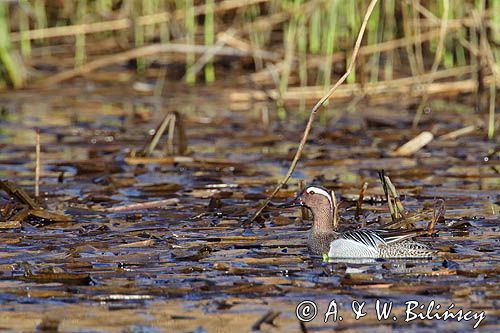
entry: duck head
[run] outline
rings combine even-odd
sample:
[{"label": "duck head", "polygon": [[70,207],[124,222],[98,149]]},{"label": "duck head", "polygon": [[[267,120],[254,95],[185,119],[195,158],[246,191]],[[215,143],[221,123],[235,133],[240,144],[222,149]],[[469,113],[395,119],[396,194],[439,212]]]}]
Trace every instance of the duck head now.
[{"label": "duck head", "polygon": [[320,186],[310,185],[305,188],[292,200],[286,203],[280,205],[277,207],[284,208],[295,207],[300,206],[308,208],[312,213],[314,217],[313,227],[321,227],[321,229],[326,227],[330,229],[332,225],[333,214],[334,210],[334,205],[332,196],[326,188]]}]

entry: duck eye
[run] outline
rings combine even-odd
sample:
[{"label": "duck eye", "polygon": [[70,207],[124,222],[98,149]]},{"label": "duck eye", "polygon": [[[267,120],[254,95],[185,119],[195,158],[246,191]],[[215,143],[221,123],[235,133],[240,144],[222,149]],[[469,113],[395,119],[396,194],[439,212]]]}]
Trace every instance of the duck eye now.
[{"label": "duck eye", "polygon": [[312,189],[309,193],[310,195],[314,195],[315,193]]}]

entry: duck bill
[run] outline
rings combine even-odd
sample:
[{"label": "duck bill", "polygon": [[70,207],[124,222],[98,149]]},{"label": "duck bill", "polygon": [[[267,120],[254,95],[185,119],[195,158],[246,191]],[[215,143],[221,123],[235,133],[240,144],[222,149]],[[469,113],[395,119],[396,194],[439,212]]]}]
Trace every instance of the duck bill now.
[{"label": "duck bill", "polygon": [[281,208],[286,208],[297,207],[299,206],[304,207],[305,205],[302,201],[299,196],[290,201],[279,205],[276,207]]}]

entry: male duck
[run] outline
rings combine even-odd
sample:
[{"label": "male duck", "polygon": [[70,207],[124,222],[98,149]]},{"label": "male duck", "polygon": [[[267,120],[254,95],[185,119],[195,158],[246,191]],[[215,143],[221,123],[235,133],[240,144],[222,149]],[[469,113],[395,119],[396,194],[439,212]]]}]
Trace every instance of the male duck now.
[{"label": "male duck", "polygon": [[321,186],[308,186],[300,192],[296,198],[277,207],[289,207],[302,206],[311,210],[314,218],[312,228],[308,238],[308,247],[311,253],[319,255],[327,253],[329,258],[426,258],[431,256],[435,251],[425,245],[412,240],[420,233],[413,231],[361,229],[344,232],[336,232],[333,225],[334,204],[330,192]]}]

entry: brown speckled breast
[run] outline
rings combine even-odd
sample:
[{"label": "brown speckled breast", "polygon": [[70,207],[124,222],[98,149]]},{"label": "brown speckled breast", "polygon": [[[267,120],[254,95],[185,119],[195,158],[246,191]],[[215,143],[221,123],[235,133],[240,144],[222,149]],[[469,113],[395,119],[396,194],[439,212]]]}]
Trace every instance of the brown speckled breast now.
[{"label": "brown speckled breast", "polygon": [[317,231],[313,228],[309,235],[308,240],[308,247],[310,252],[317,255],[328,254],[330,245],[331,242],[339,237],[339,234],[333,231],[329,232],[323,232]]}]

